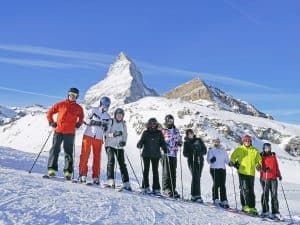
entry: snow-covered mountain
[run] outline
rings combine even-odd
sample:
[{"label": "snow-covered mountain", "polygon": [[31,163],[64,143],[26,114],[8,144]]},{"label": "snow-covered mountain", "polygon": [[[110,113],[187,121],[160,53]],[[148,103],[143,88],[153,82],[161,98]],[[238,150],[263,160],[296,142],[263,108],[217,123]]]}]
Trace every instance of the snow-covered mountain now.
[{"label": "snow-covered mountain", "polygon": [[227,94],[223,91],[213,86],[208,85],[203,81],[198,78],[196,78],[184,84],[179,86],[168,92],[163,95],[166,97],[172,99],[180,99],[193,102],[202,101],[207,101],[211,103],[209,106],[212,107],[216,107],[220,109],[248,115],[273,119],[270,115],[261,112],[252,105],[244,101],[238,100]]},{"label": "snow-covered mountain", "polygon": [[90,88],[88,90],[84,98],[84,103],[88,105],[98,105],[101,97],[105,96],[109,96],[112,101],[112,105],[118,105],[133,102],[137,100],[146,96],[156,96],[158,95],[155,90],[148,88],[144,83],[142,78],[142,74],[136,65],[125,53],[121,52],[118,56],[116,60],[110,67],[105,79],[104,79]]},{"label": "snow-covered mountain", "polygon": [[5,124],[6,124],[12,121],[17,117],[17,113],[14,110],[6,108],[7,107],[0,106],[0,125]]}]

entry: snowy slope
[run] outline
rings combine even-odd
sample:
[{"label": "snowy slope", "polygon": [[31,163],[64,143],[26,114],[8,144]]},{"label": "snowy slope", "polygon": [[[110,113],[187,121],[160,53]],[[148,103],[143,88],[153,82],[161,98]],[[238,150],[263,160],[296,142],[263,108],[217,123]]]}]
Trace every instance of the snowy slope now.
[{"label": "snowy slope", "polygon": [[[149,224],[161,223],[182,224],[256,224],[262,221],[254,219],[242,217],[212,210],[205,207],[166,202],[162,202],[158,200],[148,199],[100,190],[95,190],[68,184],[41,180],[40,176],[47,171],[46,164],[51,141],[46,145],[45,150],[31,176],[26,173],[49,133],[45,112],[37,110],[9,124],[0,127],[0,144],[5,147],[1,148],[0,177],[2,193],[5,204],[0,204],[0,208],[2,213],[0,218],[10,224],[26,224],[26,219],[37,221],[42,224],[46,223],[59,224],[59,221],[68,221],[65,223],[84,224],[105,224],[110,222],[117,224],[120,219],[126,218],[127,224]],[[150,117],[156,117],[161,123],[166,114],[171,113],[175,116],[176,125],[182,133],[188,127],[194,128],[198,136],[202,137],[208,146],[212,137],[219,137],[226,148],[231,152],[237,145],[234,135],[225,136],[222,129],[224,125],[229,126],[234,134],[242,134],[246,132],[252,134],[254,138],[254,145],[261,149],[263,141],[256,137],[257,130],[270,128],[283,134],[281,138],[281,143],[287,142],[289,138],[300,134],[300,126],[287,124],[267,119],[237,114],[231,112],[212,109],[205,104],[189,103],[177,100],[170,100],[160,97],[147,97],[138,101],[124,105],[128,127],[129,137],[126,151],[140,180],[141,176],[139,151],[135,146],[146,121]],[[294,157],[282,150],[282,144],[273,144],[273,148],[278,155],[283,177],[283,182],[292,213],[296,218],[300,216],[300,178],[296,173],[300,168],[299,157]],[[230,205],[235,206],[235,199],[233,182],[234,180],[236,191],[238,189],[236,172],[228,167],[227,184],[227,191]],[[202,182],[202,196],[207,201],[211,200],[211,187],[212,183],[207,164],[206,164],[203,171]],[[186,159],[182,157],[184,197],[189,197],[191,177],[187,167]],[[76,135],[76,158],[75,177],[78,173],[78,164],[83,128],[79,128]],[[261,188],[257,177],[255,185],[257,208],[261,210],[260,201]],[[281,190],[279,192],[280,210],[286,218],[288,214]],[[102,183],[105,179],[106,161],[105,153],[103,150],[101,165],[102,170],[101,177]],[[177,190],[181,193],[180,172],[180,162],[177,171]],[[128,165],[132,183],[136,189],[138,185]],[[63,154],[60,156],[60,173],[63,165]],[[48,211],[53,212],[53,217],[49,216]],[[20,217],[21,213],[25,213],[26,217]],[[20,190],[16,194],[13,190]],[[49,197],[43,200],[44,195]],[[43,217],[38,215],[43,213]]]},{"label": "snowy slope", "polygon": [[121,52],[114,63],[110,67],[105,79],[104,79],[95,85],[89,88],[84,98],[84,102],[88,105],[99,105],[99,99],[104,96],[108,96],[112,99],[112,104],[115,105],[127,103],[135,101],[146,96],[157,96],[157,93],[153,90],[148,88],[143,82],[142,75],[134,62],[127,56],[122,52]]},{"label": "snowy slope", "polygon": [[2,106],[0,106],[0,125],[3,124],[9,123],[10,122],[16,118],[17,114],[15,111]]}]

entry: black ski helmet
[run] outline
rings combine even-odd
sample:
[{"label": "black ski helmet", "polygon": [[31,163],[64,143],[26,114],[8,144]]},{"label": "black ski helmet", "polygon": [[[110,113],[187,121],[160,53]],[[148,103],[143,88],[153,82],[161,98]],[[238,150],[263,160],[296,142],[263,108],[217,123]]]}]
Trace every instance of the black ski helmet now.
[{"label": "black ski helmet", "polygon": [[267,147],[271,148],[271,144],[269,143],[264,143],[263,145],[263,149],[264,151],[266,147]]},{"label": "black ski helmet", "polygon": [[157,129],[158,127],[158,120],[157,122],[156,118],[150,118],[147,123],[147,128],[150,129]]},{"label": "black ski helmet", "polygon": [[79,95],[79,90],[76,88],[73,87],[69,89],[68,93],[71,93],[69,92],[74,93],[78,95]]},{"label": "black ski helmet", "polygon": [[116,120],[116,115],[118,114],[122,114],[124,117],[125,113],[124,110],[121,108],[117,108],[114,112],[114,117]]},{"label": "black ski helmet", "polygon": [[100,106],[105,105],[103,106],[109,107],[111,103],[111,101],[109,97],[104,96],[104,98],[103,96],[100,100]]},{"label": "black ski helmet", "polygon": [[165,125],[169,128],[173,127],[174,125],[174,119],[173,115],[169,114],[165,116]]}]

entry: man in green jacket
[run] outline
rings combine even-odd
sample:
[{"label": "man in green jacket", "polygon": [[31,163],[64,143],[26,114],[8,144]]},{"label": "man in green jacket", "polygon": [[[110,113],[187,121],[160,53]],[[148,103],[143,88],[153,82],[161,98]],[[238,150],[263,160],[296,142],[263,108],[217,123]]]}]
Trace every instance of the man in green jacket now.
[{"label": "man in green jacket", "polygon": [[240,198],[243,211],[247,213],[253,214],[257,214],[257,210],[255,207],[255,198],[254,187],[255,173],[255,169],[259,171],[261,169],[262,161],[259,151],[254,147],[252,145],[252,141],[251,136],[247,135],[243,135],[242,140],[243,144],[235,149],[231,156],[230,161],[233,166],[238,169],[240,194]]}]

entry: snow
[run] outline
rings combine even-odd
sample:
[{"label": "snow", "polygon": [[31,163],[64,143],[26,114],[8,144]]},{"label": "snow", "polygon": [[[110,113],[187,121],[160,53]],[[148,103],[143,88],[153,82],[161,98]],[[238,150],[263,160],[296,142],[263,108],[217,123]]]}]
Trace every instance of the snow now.
[{"label": "snow", "polygon": [[[0,143],[4,147],[0,147],[0,200],[0,221],[4,224],[259,224],[272,224],[256,218],[247,217],[218,210],[194,204],[166,201],[145,196],[139,196],[64,182],[41,179],[42,174],[46,173],[48,152],[51,146],[51,137],[35,167],[32,174],[27,173],[51,130],[46,120],[46,111],[38,107],[31,108],[31,112],[19,119],[0,127]],[[135,148],[140,135],[136,132],[141,132],[144,123],[151,117],[155,117],[162,123],[165,115],[170,113],[175,116],[175,123],[183,135],[187,125],[191,124],[196,131],[197,135],[202,137],[207,143],[214,137],[219,137],[223,145],[231,151],[239,144],[226,138],[212,126],[212,122],[222,122],[238,132],[243,132],[238,124],[247,122],[249,131],[256,127],[265,127],[275,129],[288,136],[283,141],[289,140],[288,135],[295,136],[300,134],[300,126],[283,123],[273,120],[238,114],[226,111],[209,108],[206,104],[191,103],[178,100],[169,100],[162,97],[146,97],[137,101],[123,106],[126,112],[125,117],[128,127],[129,138],[125,150],[140,181],[142,176],[140,165],[139,150]],[[300,224],[300,177],[296,174],[300,166],[300,157],[294,157],[283,151],[281,145],[272,144],[274,150],[278,156],[283,178],[283,184],[290,208],[295,220]],[[234,180],[236,192],[238,189],[238,178],[235,171],[231,168],[227,168],[227,192],[230,205],[235,206]],[[205,164],[202,177],[202,196],[205,201],[211,201],[211,190],[212,182],[209,172],[209,166]],[[189,198],[191,177],[184,157],[180,155],[182,159],[183,185],[184,197]],[[78,162],[80,153],[83,127],[77,130],[76,137],[75,177],[78,177]],[[280,185],[279,192],[280,212],[288,220],[288,213]],[[256,206],[261,211],[260,200],[261,190],[258,175],[255,182]],[[105,182],[106,162],[105,151],[102,151],[101,170],[101,183]],[[180,171],[180,165],[178,157],[177,180],[177,189],[181,194]],[[127,162],[131,181],[135,190],[139,187]],[[254,137],[254,145],[260,149],[264,140],[260,140]],[[63,168],[63,153],[61,153],[59,163],[60,175]],[[117,179],[120,183],[120,174],[117,172]],[[240,209],[239,196],[237,192],[238,205]],[[179,112],[185,112],[182,116]],[[199,123],[202,127],[197,127]]]}]

